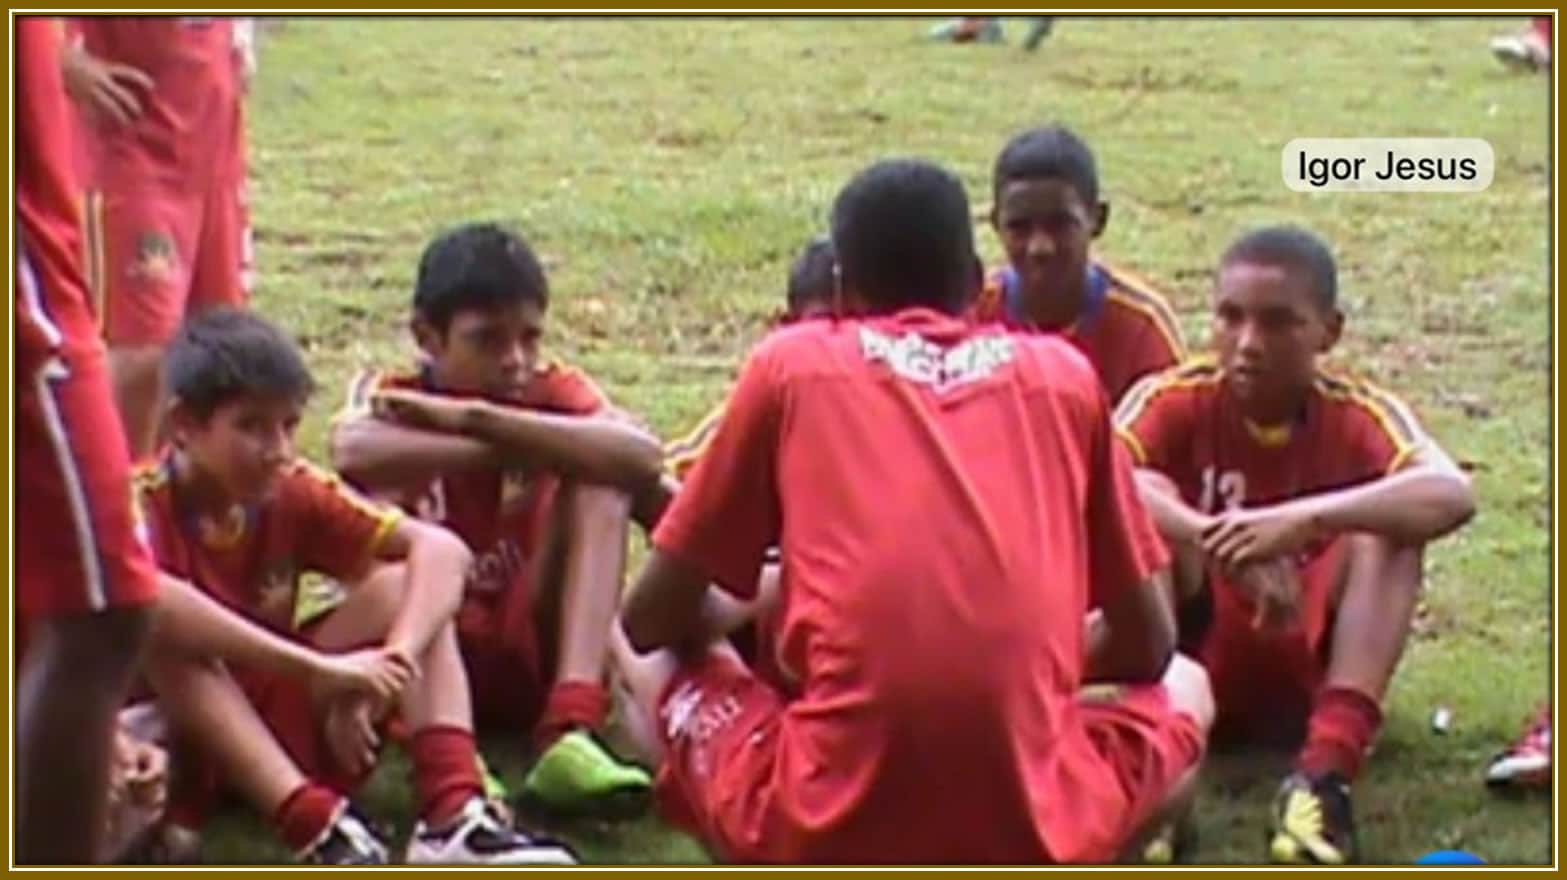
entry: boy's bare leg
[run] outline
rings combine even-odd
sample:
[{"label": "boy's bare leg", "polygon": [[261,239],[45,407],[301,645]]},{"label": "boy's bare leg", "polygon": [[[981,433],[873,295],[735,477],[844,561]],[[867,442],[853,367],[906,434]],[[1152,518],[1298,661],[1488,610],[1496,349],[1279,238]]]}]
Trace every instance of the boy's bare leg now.
[{"label": "boy's bare leg", "polygon": [[1423,546],[1400,546],[1380,536],[1358,534],[1344,537],[1349,543],[1342,597],[1338,605],[1327,678],[1328,687],[1352,688],[1379,702],[1383,699],[1405,648],[1423,582]]},{"label": "boy's bare leg", "polygon": [[610,632],[618,609],[624,580],[630,509],[629,497],[616,490],[588,485],[567,485],[557,503],[562,504],[568,535],[564,549],[559,622],[560,642],[556,682],[578,681],[603,682]]},{"label": "boy's bare leg", "polygon": [[[680,663],[674,652],[662,649],[642,654],[633,649],[618,621],[612,631],[611,648],[613,659],[621,674],[621,687],[616,694],[626,733],[639,758],[650,766],[658,766],[663,758],[662,741],[657,732],[658,702],[678,670]],[[707,649],[710,654],[729,657],[736,665],[743,665],[743,661],[727,641],[712,643]]]},{"label": "boy's bare leg", "polygon": [[146,670],[170,723],[215,762],[224,779],[265,817],[274,817],[288,796],[308,780],[258,715],[252,704],[221,662],[190,659],[165,652],[155,652],[147,659]]},{"label": "boy's bare leg", "polygon": [[601,732],[613,700],[607,688],[611,635],[622,592],[632,500],[622,492],[603,487],[567,483],[561,487],[534,571],[536,625],[546,654],[554,646],[555,673],[533,736],[540,756],[524,782],[524,796],[537,805],[568,812],[621,812],[639,810],[652,781],[642,768],[621,762],[588,732]]},{"label": "boy's bare leg", "polygon": [[16,860],[20,864],[84,864],[104,859],[105,800],[115,716],[124,698],[147,626],[148,613],[140,609],[118,609],[100,613],[37,620],[17,684]]},{"label": "boy's bare leg", "polygon": [[1422,583],[1423,546],[1401,546],[1383,537],[1369,534],[1350,534],[1339,537],[1344,544],[1342,567],[1334,584],[1336,617],[1331,635],[1328,665],[1322,686],[1314,694],[1304,742],[1276,798],[1271,818],[1270,857],[1277,862],[1347,863],[1358,858],[1349,792],[1382,725],[1381,702],[1404,649]]},{"label": "boy's bare leg", "polygon": [[[409,863],[574,864],[571,852],[556,844],[535,842],[512,827],[510,817],[485,800],[481,764],[473,732],[471,691],[457,642],[455,624],[449,620],[439,627],[418,661],[419,675],[405,690],[399,708],[413,732],[407,744],[420,818],[406,852]],[[383,639],[402,613],[408,570],[403,564],[379,566],[352,590],[349,599],[315,630],[315,643],[325,650],[348,650]],[[362,701],[354,705],[329,707],[329,725],[334,711],[364,716],[369,707]]]},{"label": "boy's bare leg", "polygon": [[162,346],[113,346],[107,351],[115,399],[123,422],[133,462],[151,453],[157,439],[162,410],[162,364],[165,350]]},{"label": "boy's bare leg", "polygon": [[[413,727],[446,726],[472,730],[472,701],[453,626],[449,624],[442,628],[423,654],[416,659],[420,675],[406,688],[400,706],[403,716]],[[352,589],[347,600],[330,614],[314,631],[312,641],[321,649],[334,652],[351,650],[378,642],[387,635],[400,610],[407,572],[405,565],[380,565],[362,582]]]}]

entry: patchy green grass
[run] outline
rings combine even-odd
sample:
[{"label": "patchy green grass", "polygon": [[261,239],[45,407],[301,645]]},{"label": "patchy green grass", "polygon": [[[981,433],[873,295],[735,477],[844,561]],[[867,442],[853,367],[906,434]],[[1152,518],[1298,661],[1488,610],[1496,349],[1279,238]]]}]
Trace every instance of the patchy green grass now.
[{"label": "patchy green grass", "polygon": [[[978,218],[988,204],[988,165],[1007,135],[1028,124],[1059,118],[1095,145],[1113,215],[1102,250],[1161,283],[1200,339],[1205,291],[1216,253],[1248,224],[1284,219],[1310,224],[1336,243],[1352,318],[1342,360],[1404,393],[1454,453],[1472,466],[1483,507],[1477,522],[1430,553],[1427,607],[1391,697],[1385,736],[1355,796],[1367,859],[1404,864],[1430,848],[1466,846],[1499,863],[1550,861],[1550,810],[1546,800],[1497,800],[1478,785],[1482,764],[1549,688],[1550,582],[1549,92],[1545,78],[1506,75],[1486,53],[1485,40],[1519,19],[1066,19],[1035,56],[1011,47],[926,45],[923,19],[292,20],[266,37],[251,119],[261,307],[300,335],[327,391],[305,429],[306,449],[319,454],[325,419],[351,369],[409,358],[404,312],[419,248],[438,227],[472,218],[500,218],[523,229],[545,256],[555,292],[551,345],[670,436],[712,404],[781,297],[787,261],[824,222],[831,196],[852,171],[880,155],[921,154],[943,160],[969,184]],[[1280,148],[1295,136],[1423,136],[1486,137],[1499,160],[1493,187],[1474,195],[1293,194],[1280,182]],[[1263,855],[1262,824],[1282,764],[1228,757],[1215,763],[1201,804],[1199,861],[1252,862]],[[701,849],[650,820],[562,828],[595,862],[693,861]],[[281,857],[255,822],[224,816],[208,834],[208,858],[243,862]],[[390,761],[362,802],[406,835],[410,809],[401,760]],[[1454,711],[1452,733],[1433,735],[1426,720],[1439,704]],[[522,772],[515,750],[489,751],[513,784]],[[998,256],[993,235],[980,230],[986,256]]]}]

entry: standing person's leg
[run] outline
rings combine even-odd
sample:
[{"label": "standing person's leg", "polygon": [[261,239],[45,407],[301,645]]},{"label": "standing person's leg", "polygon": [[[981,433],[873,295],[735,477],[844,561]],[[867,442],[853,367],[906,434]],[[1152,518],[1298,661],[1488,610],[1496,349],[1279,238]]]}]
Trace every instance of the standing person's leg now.
[{"label": "standing person's leg", "polygon": [[247,303],[253,286],[254,262],[249,213],[244,105],[237,97],[222,114],[215,114],[218,121],[210,135],[213,158],[210,184],[206,190],[196,251],[192,259],[190,290],[185,317],[215,306],[242,306]]},{"label": "standing person's leg", "polygon": [[197,258],[205,199],[198,187],[188,194],[154,180],[154,171],[129,166],[106,173],[101,191],[89,196],[101,209],[100,223],[89,225],[89,251],[98,255],[100,289],[93,292],[101,307],[100,319],[108,349],[115,396],[132,459],[144,458],[155,449],[163,410],[162,363],[165,347],[185,316],[193,275],[192,260]]},{"label": "standing person's leg", "polygon": [[129,491],[129,463],[109,387],[102,349],[94,336],[80,280],[39,275],[25,244],[18,244],[15,277],[15,510],[26,511],[16,522],[15,601],[26,649],[22,652],[16,707],[16,858],[19,863],[87,863],[103,857],[104,810],[115,715],[125,697],[146,631],[158,584],[150,558],[135,537]]}]

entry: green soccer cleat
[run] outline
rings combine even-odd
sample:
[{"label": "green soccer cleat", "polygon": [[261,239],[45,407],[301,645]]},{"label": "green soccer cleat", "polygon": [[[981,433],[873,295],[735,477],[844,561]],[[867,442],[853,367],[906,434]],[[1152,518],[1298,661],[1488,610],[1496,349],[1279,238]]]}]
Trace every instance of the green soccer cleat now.
[{"label": "green soccer cleat", "polygon": [[1347,780],[1335,772],[1312,777],[1297,771],[1285,779],[1274,802],[1269,848],[1270,859],[1277,864],[1317,864],[1336,865],[1349,864],[1356,860],[1355,834]]},{"label": "green soccer cleat", "polygon": [[636,765],[622,762],[609,752],[590,733],[575,729],[556,740],[536,761],[523,782],[522,798],[526,805],[565,814],[622,814],[638,811],[645,807],[653,782],[646,771]]}]

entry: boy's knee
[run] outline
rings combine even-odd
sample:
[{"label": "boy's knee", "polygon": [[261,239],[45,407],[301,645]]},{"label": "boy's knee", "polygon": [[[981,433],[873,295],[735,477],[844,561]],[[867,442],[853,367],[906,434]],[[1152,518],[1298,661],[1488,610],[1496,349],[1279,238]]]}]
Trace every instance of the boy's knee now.
[{"label": "boy's knee", "polygon": [[1217,712],[1208,673],[1200,664],[1185,655],[1177,653],[1172,658],[1163,678],[1163,682],[1172,705],[1176,710],[1191,716],[1205,734],[1212,726]]},{"label": "boy's knee", "polygon": [[1367,533],[1356,533],[1343,538],[1347,543],[1347,566],[1346,590],[1362,584],[1367,588],[1385,592],[1417,593],[1423,585],[1423,571],[1424,545],[1401,543],[1382,535]]},{"label": "boy's knee", "polygon": [[584,484],[570,484],[563,488],[563,497],[569,508],[573,521],[578,527],[597,528],[611,528],[622,527],[629,522],[632,502],[629,494],[613,487]]}]

